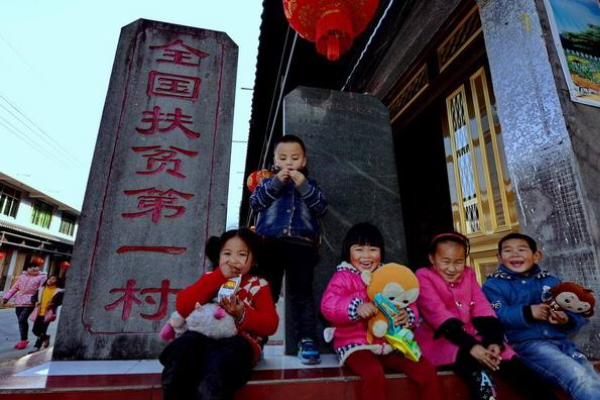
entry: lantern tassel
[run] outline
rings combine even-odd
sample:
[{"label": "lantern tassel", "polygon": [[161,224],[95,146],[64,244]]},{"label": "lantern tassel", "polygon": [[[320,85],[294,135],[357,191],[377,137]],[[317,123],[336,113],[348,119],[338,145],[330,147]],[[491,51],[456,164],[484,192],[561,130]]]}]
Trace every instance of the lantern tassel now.
[{"label": "lantern tassel", "polygon": [[340,9],[335,9],[323,14],[317,24],[316,33],[316,43],[318,53],[326,56],[331,61],[339,60],[339,56],[349,50],[352,45],[353,39],[353,30],[352,25],[347,13]]},{"label": "lantern tassel", "polygon": [[327,59],[330,61],[335,61],[339,59],[340,53],[340,42],[336,34],[330,34],[327,38]]}]

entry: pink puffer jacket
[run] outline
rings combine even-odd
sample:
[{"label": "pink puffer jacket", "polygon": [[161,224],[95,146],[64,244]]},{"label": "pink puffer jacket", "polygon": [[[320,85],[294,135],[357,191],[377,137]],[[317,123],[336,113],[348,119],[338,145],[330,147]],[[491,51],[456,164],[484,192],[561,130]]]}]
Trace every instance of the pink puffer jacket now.
[{"label": "pink puffer jacket", "polygon": [[[379,354],[386,354],[392,349],[384,339],[373,338],[373,343],[369,344],[367,340],[368,321],[361,319],[352,319],[351,314],[355,313],[359,304],[370,302],[367,293],[367,286],[363,281],[359,272],[349,263],[343,262],[337,267],[337,271],[332,277],[323,295],[321,303],[321,310],[325,318],[332,324],[335,329],[333,337],[333,346],[340,357],[342,364],[349,354],[358,349],[367,349]],[[414,321],[418,321],[418,312],[415,304],[410,305]]]},{"label": "pink puffer jacket", "polygon": [[[420,284],[420,295],[417,302],[423,320],[415,332],[416,339],[421,348],[423,355],[431,361],[435,366],[450,365],[456,361],[459,347],[442,336],[436,335],[438,328],[446,321],[453,318],[457,319],[464,323],[464,331],[481,341],[480,336],[473,325],[473,317],[497,317],[489,302],[483,293],[477,281],[475,272],[469,267],[465,267],[463,276],[457,281],[453,283],[446,282],[432,267],[418,269],[416,273]],[[501,355],[503,359],[509,360],[516,354],[506,342],[505,348]]]},{"label": "pink puffer jacket", "polygon": [[23,272],[11,289],[3,296],[3,299],[8,300],[14,296],[14,305],[17,307],[30,307],[34,306],[31,300],[33,295],[37,293],[38,289],[43,285],[47,278],[47,274],[42,272],[35,275],[31,275],[27,272]]}]

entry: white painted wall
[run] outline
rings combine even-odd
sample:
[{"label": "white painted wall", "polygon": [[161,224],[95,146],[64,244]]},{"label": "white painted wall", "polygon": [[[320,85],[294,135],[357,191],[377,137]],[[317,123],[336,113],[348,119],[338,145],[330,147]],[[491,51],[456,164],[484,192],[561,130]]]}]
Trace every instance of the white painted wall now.
[{"label": "white painted wall", "polygon": [[59,232],[62,216],[62,212],[55,207],[53,213],[51,224],[49,229],[47,229],[32,223],[33,205],[35,199],[28,198],[27,193],[21,192],[21,200],[16,218],[0,214],[0,220],[4,221],[26,228],[42,233],[51,234],[58,237],[74,242],[78,227],[78,220],[76,223],[74,235],[70,236]]}]

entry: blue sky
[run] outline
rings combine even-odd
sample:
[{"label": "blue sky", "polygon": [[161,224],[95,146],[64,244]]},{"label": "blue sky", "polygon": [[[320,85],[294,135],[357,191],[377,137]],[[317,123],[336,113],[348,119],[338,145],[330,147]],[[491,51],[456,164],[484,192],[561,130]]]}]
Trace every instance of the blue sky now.
[{"label": "blue sky", "polygon": [[[240,88],[253,88],[262,0],[105,0],[98,2],[79,0],[0,0],[0,170],[76,208],[81,209],[115,52],[121,27],[141,18],[151,19],[227,32],[239,47],[239,53],[233,140],[245,142],[247,138],[252,92]],[[246,143],[233,143],[230,188],[230,209],[235,211],[228,215],[228,227],[237,221],[237,207],[240,201]]]},{"label": "blue sky", "polygon": [[550,0],[558,28],[560,32],[580,32],[587,29],[588,24],[600,25],[600,7],[597,0]]}]

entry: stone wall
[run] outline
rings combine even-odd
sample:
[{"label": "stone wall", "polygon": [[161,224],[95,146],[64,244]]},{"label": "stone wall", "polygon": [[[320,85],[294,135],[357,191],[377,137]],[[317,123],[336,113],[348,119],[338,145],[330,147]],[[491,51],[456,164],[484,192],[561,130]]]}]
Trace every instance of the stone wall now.
[{"label": "stone wall", "polygon": [[[600,272],[598,258],[598,222],[596,216],[600,208],[599,140],[597,135],[600,110],[571,102],[566,91],[566,86],[553,45],[542,1],[487,0],[479,2],[486,47],[504,140],[507,166],[515,188],[521,230],[537,239],[545,256],[542,266],[564,280],[576,281],[600,293]],[[577,337],[577,342],[589,356],[600,357],[600,320],[594,316]]]},{"label": "stone wall", "polygon": [[[406,263],[406,251],[404,229],[392,137],[387,109],[381,102],[372,96],[303,87],[299,87],[286,96],[284,102],[284,133],[300,136],[305,142],[307,148],[310,177],[317,180],[329,200],[329,209],[322,221],[323,238],[321,249],[321,259],[315,271],[314,293],[317,309],[319,309],[321,295],[340,261],[341,245],[348,229],[356,223],[367,221],[376,225],[381,231],[385,240],[387,261]],[[297,350],[290,324],[286,324],[286,352],[293,355]],[[286,319],[290,322],[289,304],[286,304]],[[322,324],[318,329],[319,336],[323,328]]]}]

